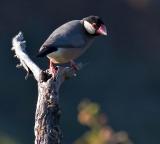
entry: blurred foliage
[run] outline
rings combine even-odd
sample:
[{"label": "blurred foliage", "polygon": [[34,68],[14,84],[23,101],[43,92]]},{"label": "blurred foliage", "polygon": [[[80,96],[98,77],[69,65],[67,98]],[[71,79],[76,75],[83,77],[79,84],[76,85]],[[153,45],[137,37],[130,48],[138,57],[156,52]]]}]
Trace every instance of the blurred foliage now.
[{"label": "blurred foliage", "polygon": [[4,134],[0,133],[0,144],[18,144],[16,141],[9,136]]},{"label": "blurred foliage", "polygon": [[129,138],[126,132],[121,131],[119,132],[114,132],[114,130],[108,125],[106,115],[102,113],[101,112],[100,106],[96,103],[92,102],[88,100],[83,100],[79,105],[78,109],[79,113],[78,115],[78,119],[81,124],[86,126],[89,127],[89,131],[88,131],[82,136],[77,140],[73,143],[76,144],[133,144]]}]

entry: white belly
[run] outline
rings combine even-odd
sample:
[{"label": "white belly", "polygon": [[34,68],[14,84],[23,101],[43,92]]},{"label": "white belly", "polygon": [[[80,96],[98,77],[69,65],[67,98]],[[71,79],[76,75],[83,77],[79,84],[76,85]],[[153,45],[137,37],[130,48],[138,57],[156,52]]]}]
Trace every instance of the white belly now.
[{"label": "white belly", "polygon": [[68,63],[68,62],[77,58],[83,53],[85,49],[81,48],[59,48],[58,50],[47,55],[48,58],[54,63],[60,63],[60,64],[64,63]]}]

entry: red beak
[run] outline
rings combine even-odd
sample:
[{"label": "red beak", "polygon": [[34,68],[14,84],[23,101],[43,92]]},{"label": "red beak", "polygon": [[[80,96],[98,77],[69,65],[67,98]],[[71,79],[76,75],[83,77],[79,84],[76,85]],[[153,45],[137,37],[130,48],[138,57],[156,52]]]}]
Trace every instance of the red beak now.
[{"label": "red beak", "polygon": [[97,31],[96,32],[97,34],[104,35],[106,36],[107,34],[106,26],[105,25],[101,25]]}]

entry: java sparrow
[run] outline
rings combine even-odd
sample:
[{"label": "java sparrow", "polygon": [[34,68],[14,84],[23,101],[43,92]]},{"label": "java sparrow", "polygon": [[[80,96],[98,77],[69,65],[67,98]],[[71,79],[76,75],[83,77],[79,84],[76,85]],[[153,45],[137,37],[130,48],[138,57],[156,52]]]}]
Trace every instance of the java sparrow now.
[{"label": "java sparrow", "polygon": [[66,63],[71,62],[71,64],[76,70],[76,65],[73,60],[74,60],[84,53],[89,47],[93,40],[98,36],[103,35],[107,35],[106,26],[105,26],[103,21],[97,16],[89,16],[80,20],[73,20],[66,23],[59,27],[55,30],[52,33],[48,38],[43,44],[39,50],[38,54],[37,55],[38,57],[42,57],[46,56],[49,58],[50,62],[50,71],[54,73],[55,71],[55,64],[62,64]]}]

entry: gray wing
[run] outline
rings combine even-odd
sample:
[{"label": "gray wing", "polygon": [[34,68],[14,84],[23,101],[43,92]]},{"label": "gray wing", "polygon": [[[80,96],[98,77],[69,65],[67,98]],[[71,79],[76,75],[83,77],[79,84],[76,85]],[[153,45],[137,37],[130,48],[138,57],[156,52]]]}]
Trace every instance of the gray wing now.
[{"label": "gray wing", "polygon": [[73,20],[75,21],[71,21],[67,23],[66,23],[55,30],[44,43],[40,49],[39,52],[38,56],[44,56],[50,53],[55,51],[59,48],[81,48],[85,47],[86,43],[85,37],[85,33],[81,23],[80,24],[80,20]]}]

